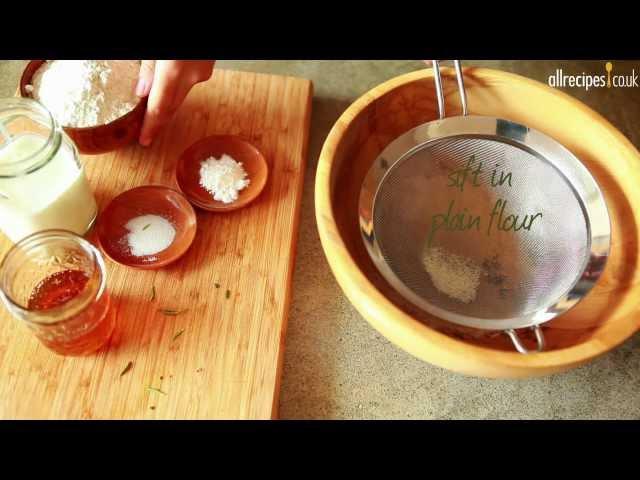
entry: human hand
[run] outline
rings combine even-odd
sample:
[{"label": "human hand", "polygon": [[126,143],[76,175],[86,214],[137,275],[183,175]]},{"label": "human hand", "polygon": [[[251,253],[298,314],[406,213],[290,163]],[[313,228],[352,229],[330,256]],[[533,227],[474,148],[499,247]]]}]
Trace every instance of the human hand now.
[{"label": "human hand", "polygon": [[139,140],[140,145],[149,146],[162,127],[169,121],[180,106],[193,86],[210,78],[212,74],[215,61],[143,60],[141,66],[138,83],[136,87],[136,94],[140,97],[148,96],[147,108]]}]

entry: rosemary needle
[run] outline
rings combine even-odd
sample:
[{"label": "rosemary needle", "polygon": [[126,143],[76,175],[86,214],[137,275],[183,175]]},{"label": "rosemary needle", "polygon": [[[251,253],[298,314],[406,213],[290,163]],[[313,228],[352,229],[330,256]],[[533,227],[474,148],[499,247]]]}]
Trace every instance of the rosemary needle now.
[{"label": "rosemary needle", "polygon": [[121,377],[131,370],[133,366],[133,363],[134,362],[130,361],[128,363],[121,373],[120,376]]},{"label": "rosemary needle", "polygon": [[168,394],[159,389],[154,387],[148,386],[145,388],[149,391],[156,392],[165,395],[167,395]]},{"label": "rosemary needle", "polygon": [[175,334],[172,340],[174,341],[178,338],[183,334],[185,330],[183,330],[185,329],[181,330]]},{"label": "rosemary needle", "polygon": [[171,309],[161,309],[160,312],[168,316],[176,316],[186,312],[188,309],[179,310]]}]

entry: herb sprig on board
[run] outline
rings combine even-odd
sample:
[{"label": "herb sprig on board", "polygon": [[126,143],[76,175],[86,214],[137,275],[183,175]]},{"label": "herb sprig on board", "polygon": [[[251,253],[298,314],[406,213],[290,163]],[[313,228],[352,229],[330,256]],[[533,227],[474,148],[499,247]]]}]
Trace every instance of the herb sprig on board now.
[{"label": "herb sprig on board", "polygon": [[178,339],[185,331],[184,329],[179,331],[173,336],[172,342]]},{"label": "herb sprig on board", "polygon": [[133,362],[131,361],[130,360],[121,373],[120,376],[121,377],[130,371],[133,367]]},{"label": "herb sprig on board", "polygon": [[163,391],[158,388],[153,387],[151,386],[147,386],[146,389],[147,391],[159,393],[163,395],[167,395],[167,393]]},{"label": "herb sprig on board", "polygon": [[176,316],[184,313],[188,311],[188,309],[176,310],[178,309],[161,309],[159,310],[163,315],[170,316]]}]

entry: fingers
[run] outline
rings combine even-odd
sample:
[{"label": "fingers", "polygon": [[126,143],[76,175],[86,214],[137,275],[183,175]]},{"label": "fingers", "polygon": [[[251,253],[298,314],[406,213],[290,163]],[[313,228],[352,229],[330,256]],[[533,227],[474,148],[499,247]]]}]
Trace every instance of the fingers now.
[{"label": "fingers", "polygon": [[157,61],[154,66],[152,78],[150,82],[151,89],[149,94],[146,113],[139,139],[140,145],[149,146],[161,128],[170,121],[174,113],[178,109],[193,86],[198,83],[209,79],[213,71],[214,61]]},{"label": "fingers", "polygon": [[147,96],[150,92],[153,80],[155,67],[155,60],[143,60],[141,66],[139,74],[138,82],[136,88],[136,95],[141,98]]},{"label": "fingers", "polygon": [[213,73],[214,68],[215,64],[215,61],[198,61],[199,66],[198,70],[200,71],[200,78],[196,81],[201,82],[206,81],[210,79]]},{"label": "fingers", "polygon": [[170,120],[173,114],[177,109],[188,92],[190,86],[184,84],[178,77],[179,73],[174,67],[170,61],[157,61],[153,79],[153,87],[149,95],[147,108],[139,140],[140,144],[144,146],[149,146],[163,125],[164,125]]}]

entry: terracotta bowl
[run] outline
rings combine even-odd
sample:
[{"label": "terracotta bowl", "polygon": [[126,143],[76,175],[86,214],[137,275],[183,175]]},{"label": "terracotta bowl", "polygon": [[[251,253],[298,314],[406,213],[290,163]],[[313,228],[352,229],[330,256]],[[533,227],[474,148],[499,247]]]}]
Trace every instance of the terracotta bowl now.
[{"label": "terracotta bowl", "polygon": [[[64,130],[73,141],[81,154],[100,154],[118,149],[138,140],[146,110],[147,98],[141,99],[135,108],[125,115],[107,124],[92,127],[80,128],[62,126]],[[46,61],[42,60],[33,60],[28,62],[23,71],[20,81],[19,90],[20,96],[27,98],[32,98],[31,94],[26,90],[26,86],[31,84],[33,76],[37,70]]]},{"label": "terracotta bowl", "polygon": [[[460,328],[419,311],[404,301],[378,272],[368,254],[359,231],[358,200],[363,179],[375,158],[393,140],[410,129],[438,118],[432,69],[421,70],[392,79],[366,93],[342,114],[327,137],[320,156],[316,177],[315,199],[316,215],[322,245],[334,275],[349,299],[368,322],[392,342],[420,359],[457,372],[484,377],[529,377],[559,372],[581,365],[618,346],[640,329],[640,262],[638,252],[640,217],[640,154],[626,138],[601,116],[567,94],[521,76],[488,69],[464,69],[470,113],[505,118],[538,130],[554,138],[575,154],[591,172],[602,189],[611,216],[612,238],[611,252],[604,273],[590,294],[573,309],[543,325],[547,346],[544,352],[525,355],[516,352],[505,334],[481,330]],[[449,115],[460,115],[461,111],[454,71],[443,68],[446,110]]]},{"label": "terracotta bowl", "polygon": [[[204,210],[216,212],[227,212],[243,208],[257,198],[263,190],[268,179],[269,169],[266,159],[254,145],[236,136],[228,135],[215,135],[199,140],[184,151],[177,162],[175,175],[176,183],[192,204]],[[200,185],[200,173],[201,162],[212,156],[219,159],[223,154],[227,154],[237,161],[242,163],[250,182],[248,186],[239,192],[237,201],[227,204],[213,199],[213,195]]]},{"label": "terracotta bowl", "polygon": [[[196,214],[192,206],[182,194],[170,188],[163,186],[150,185],[138,187],[124,192],[113,199],[99,216],[96,227],[97,241],[105,255],[113,261],[126,266],[143,269],[157,269],[174,262],[184,255],[194,240],[197,228]],[[130,232],[125,226],[132,218],[148,214],[159,215],[170,221],[176,230],[176,235],[172,244],[166,249],[154,255],[137,257],[130,252],[126,242],[126,235]]]}]

